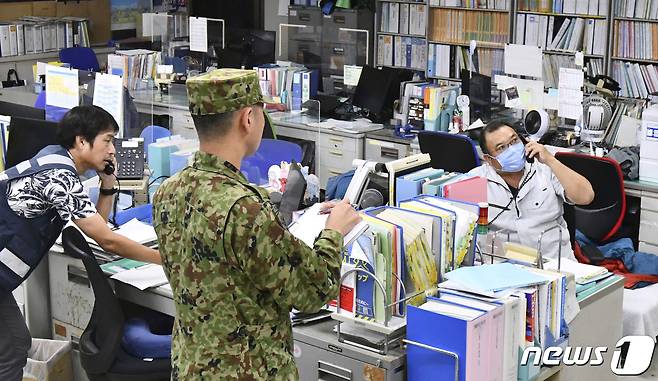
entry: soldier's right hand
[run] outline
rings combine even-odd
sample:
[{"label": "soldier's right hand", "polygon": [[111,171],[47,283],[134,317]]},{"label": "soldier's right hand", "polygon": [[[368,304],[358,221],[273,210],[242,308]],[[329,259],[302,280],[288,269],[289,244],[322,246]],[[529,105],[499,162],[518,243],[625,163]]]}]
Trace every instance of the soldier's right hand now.
[{"label": "soldier's right hand", "polygon": [[346,199],[344,199],[333,206],[333,207],[326,223],[325,228],[335,230],[339,232],[344,236],[348,234],[361,220],[361,217]]}]

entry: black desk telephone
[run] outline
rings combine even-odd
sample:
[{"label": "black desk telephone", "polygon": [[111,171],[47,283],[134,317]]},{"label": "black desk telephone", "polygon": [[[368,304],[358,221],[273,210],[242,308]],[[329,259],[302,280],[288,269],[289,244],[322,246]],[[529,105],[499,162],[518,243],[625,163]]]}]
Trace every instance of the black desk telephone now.
[{"label": "black desk telephone", "polygon": [[[126,139],[115,139],[114,143],[115,145],[117,165],[118,166],[117,175],[117,179],[142,179],[143,177],[145,161],[144,158],[144,142]],[[107,174],[112,174],[115,170],[113,163],[107,162],[103,172]]]},{"label": "black desk telephone", "polygon": [[113,162],[106,160],[106,164],[103,170],[103,172],[107,175],[111,175],[114,173],[115,169]]}]

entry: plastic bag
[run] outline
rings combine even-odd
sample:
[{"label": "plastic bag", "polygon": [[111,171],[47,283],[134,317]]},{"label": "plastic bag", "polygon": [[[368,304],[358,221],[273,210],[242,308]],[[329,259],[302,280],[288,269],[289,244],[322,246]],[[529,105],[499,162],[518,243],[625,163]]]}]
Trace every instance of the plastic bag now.
[{"label": "plastic bag", "polygon": [[72,346],[69,341],[38,339],[33,338],[31,347],[28,353],[28,360],[23,372],[23,380],[52,381],[68,381],[73,379],[72,367],[70,354]]}]

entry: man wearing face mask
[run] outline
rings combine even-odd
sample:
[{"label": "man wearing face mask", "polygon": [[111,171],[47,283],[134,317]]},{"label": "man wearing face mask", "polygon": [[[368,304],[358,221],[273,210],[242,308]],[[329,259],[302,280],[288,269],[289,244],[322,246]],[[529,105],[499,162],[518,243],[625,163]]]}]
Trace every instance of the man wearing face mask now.
[{"label": "man wearing face mask", "polygon": [[[529,141],[525,146],[515,131],[507,120],[495,120],[486,125],[480,137],[480,144],[484,157],[485,164],[470,171],[470,173],[488,179],[489,224],[492,230],[509,230],[514,233],[509,240],[537,248],[540,233],[558,224],[562,229],[562,240],[557,229],[546,233],[542,241],[542,255],[546,258],[557,258],[560,245],[563,258],[575,260],[566,223],[563,217],[563,202],[581,205],[589,204],[594,199],[594,192],[588,180],[560,162],[542,145],[534,141]],[[534,159],[532,163],[528,162],[527,158]]]}]

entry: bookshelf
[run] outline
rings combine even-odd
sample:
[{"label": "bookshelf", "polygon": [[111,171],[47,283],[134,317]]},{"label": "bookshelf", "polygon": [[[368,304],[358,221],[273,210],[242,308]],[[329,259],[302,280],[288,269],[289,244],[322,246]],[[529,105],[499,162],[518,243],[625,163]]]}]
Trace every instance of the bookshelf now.
[{"label": "bookshelf", "polygon": [[613,6],[610,36],[611,45],[610,50],[610,58],[608,64],[608,71],[613,78],[619,82],[621,89],[618,95],[625,98],[642,99],[647,99],[650,92],[658,91],[658,0],[629,1],[625,0],[616,0]]},{"label": "bookshelf", "polygon": [[398,0],[377,0],[376,5],[375,24],[376,36],[375,40],[376,52],[375,62],[377,66],[410,69],[419,72],[425,72],[427,63],[427,30],[428,6],[426,1]]},{"label": "bookshelf", "polygon": [[551,0],[539,2],[532,0],[518,0],[515,5],[514,20],[514,36],[513,41],[517,44],[540,46],[544,55],[543,66],[545,86],[556,88],[558,84],[557,74],[560,67],[576,67],[574,58],[577,52],[583,53],[585,67],[588,75],[606,74],[607,70],[607,64],[609,53],[609,26],[610,4],[609,0],[593,0],[589,1],[575,0]]},{"label": "bookshelf", "polygon": [[469,0],[431,0],[429,6],[428,39],[428,65],[426,73],[427,78],[443,81],[459,81],[460,69],[469,69],[468,50],[470,40],[476,40],[479,68],[481,73],[491,76],[502,73],[504,47],[510,40],[512,28],[511,22],[512,0],[499,0],[486,2],[487,7],[476,7],[477,2]]}]

